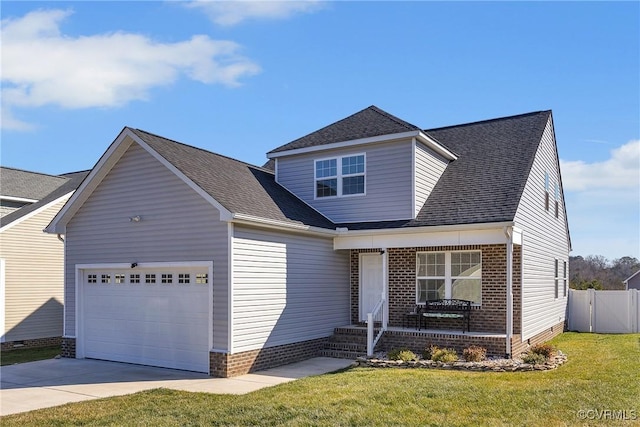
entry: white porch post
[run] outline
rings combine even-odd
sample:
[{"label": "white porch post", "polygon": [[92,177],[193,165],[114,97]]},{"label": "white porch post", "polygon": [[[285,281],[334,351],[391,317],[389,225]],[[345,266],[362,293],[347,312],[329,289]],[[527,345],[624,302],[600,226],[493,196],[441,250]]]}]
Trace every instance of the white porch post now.
[{"label": "white porch post", "polygon": [[388,248],[382,248],[382,267],[383,291],[382,296],[383,304],[383,308],[382,329],[385,330],[387,329],[389,317],[388,296]]},{"label": "white porch post", "polygon": [[506,247],[507,245],[506,264],[506,273],[507,277],[506,284],[507,289],[506,292],[506,353],[505,351],[507,357],[511,357],[511,344],[513,329],[513,252],[513,227],[505,227],[505,234],[507,238]]}]

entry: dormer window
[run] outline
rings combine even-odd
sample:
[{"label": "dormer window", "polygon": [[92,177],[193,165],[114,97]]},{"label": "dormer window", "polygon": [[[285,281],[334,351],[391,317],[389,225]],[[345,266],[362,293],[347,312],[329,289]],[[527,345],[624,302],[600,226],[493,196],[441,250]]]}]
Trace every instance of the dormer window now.
[{"label": "dormer window", "polygon": [[365,194],[365,154],[358,154],[360,155],[347,156],[328,159],[315,160],[315,197],[318,198],[348,196]]}]

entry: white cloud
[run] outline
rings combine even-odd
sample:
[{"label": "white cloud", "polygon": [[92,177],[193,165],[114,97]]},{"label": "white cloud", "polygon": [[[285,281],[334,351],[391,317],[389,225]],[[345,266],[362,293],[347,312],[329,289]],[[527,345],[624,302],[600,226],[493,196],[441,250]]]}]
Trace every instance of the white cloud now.
[{"label": "white cloud", "polygon": [[209,18],[213,23],[223,26],[232,26],[249,19],[284,19],[298,13],[304,13],[313,12],[323,7],[323,2],[307,0],[308,1],[222,1],[196,0],[185,5],[190,8],[196,8],[202,10]]},{"label": "white cloud", "polygon": [[560,161],[562,174],[563,186],[566,191],[583,191],[597,189],[631,189],[640,187],[640,140],[633,140],[611,151],[611,157],[605,161],[592,163],[581,161]]},{"label": "white cloud", "polygon": [[13,116],[16,108],[33,108],[48,105],[56,105],[67,108],[110,107],[123,105],[133,100],[147,100],[149,89],[170,84],[182,76],[207,84],[220,84],[233,87],[238,85],[241,78],[259,73],[260,69],[254,62],[239,55],[240,46],[232,41],[214,40],[205,35],[195,35],[191,39],[175,43],[161,43],[139,34],[120,32],[75,37],[62,34],[60,24],[73,13],[68,10],[38,10],[16,19],[3,20],[1,26],[2,56],[2,127],[19,130],[30,126]]},{"label": "white cloud", "polygon": [[589,163],[582,161],[560,161],[574,255],[602,255],[610,259],[626,256],[640,257],[640,225],[638,219],[640,215],[640,140],[633,140],[611,151],[610,157],[604,161]]}]

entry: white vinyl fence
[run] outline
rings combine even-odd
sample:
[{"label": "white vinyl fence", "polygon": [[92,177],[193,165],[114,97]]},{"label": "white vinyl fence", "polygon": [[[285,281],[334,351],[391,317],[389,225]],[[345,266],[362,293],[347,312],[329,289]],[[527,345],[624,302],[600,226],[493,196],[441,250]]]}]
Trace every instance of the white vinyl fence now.
[{"label": "white vinyl fence", "polygon": [[572,331],[603,333],[630,333],[639,332],[640,320],[640,290],[632,289],[626,291],[619,291],[607,290],[597,291],[592,289],[586,290],[576,290],[570,289],[568,304],[568,329]]}]

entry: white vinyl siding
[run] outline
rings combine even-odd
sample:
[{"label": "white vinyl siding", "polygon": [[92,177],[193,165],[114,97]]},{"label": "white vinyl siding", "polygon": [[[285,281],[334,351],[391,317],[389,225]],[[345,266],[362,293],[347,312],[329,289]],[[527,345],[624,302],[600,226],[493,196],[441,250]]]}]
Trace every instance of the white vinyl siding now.
[{"label": "white vinyl siding", "polygon": [[[283,157],[278,158],[277,181],[298,197],[335,222],[353,222],[409,219],[414,217],[412,186],[413,179],[412,174],[412,140],[406,140],[389,143],[384,143]],[[366,195],[351,195],[347,197],[316,197],[315,160],[338,158],[337,168],[341,168],[340,158],[365,154],[366,162]]]},{"label": "white vinyl siding", "polygon": [[0,232],[0,258],[5,259],[5,289],[3,313],[5,327],[2,333],[2,341],[13,341],[62,336],[63,309],[64,261],[63,255],[64,249],[63,243],[55,235],[45,234],[43,230],[64,204],[66,198]]},{"label": "white vinyl siding", "polygon": [[334,251],[331,239],[275,232],[236,226],[234,230],[233,249],[233,353],[331,336],[334,328],[349,324],[349,256],[347,251]]},{"label": "white vinyl siding", "polygon": [[417,215],[434,188],[448,164],[448,162],[419,142],[415,142],[415,166],[416,170],[415,175],[415,210],[414,215]]},{"label": "white vinyl siding", "polygon": [[[228,259],[227,255],[228,235],[227,224],[219,221],[219,212],[186,184],[138,145],[133,143],[67,225],[66,300],[66,336],[75,336],[75,264],[169,262],[192,261],[213,261],[213,347],[222,350],[227,349],[228,337],[227,317],[228,307]],[[134,223],[128,219],[138,214],[142,220]],[[145,282],[145,277],[141,275],[141,282]]]},{"label": "white vinyl siding", "polygon": [[557,155],[551,119],[544,132],[515,217],[515,224],[523,230],[522,263],[522,338],[525,340],[557,324],[565,319],[566,298],[561,291],[559,297],[555,299],[555,259],[558,259],[560,264],[568,260],[569,252],[568,231],[566,227],[564,205],[560,199],[558,219],[552,209],[545,209],[545,194],[547,190],[547,172],[550,189],[556,183],[560,183],[559,197],[562,197]]}]

